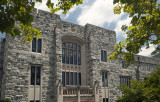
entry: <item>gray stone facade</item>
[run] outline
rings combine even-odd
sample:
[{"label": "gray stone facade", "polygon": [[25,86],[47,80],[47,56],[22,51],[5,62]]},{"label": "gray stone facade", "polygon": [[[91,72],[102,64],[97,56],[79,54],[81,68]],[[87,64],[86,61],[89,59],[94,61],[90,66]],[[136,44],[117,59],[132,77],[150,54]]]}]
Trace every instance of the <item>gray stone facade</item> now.
[{"label": "gray stone facade", "polygon": [[[114,50],[114,46],[116,43],[116,33],[113,31],[99,27],[89,24],[82,26],[63,21],[60,18],[60,16],[45,11],[39,10],[38,11],[35,9],[33,14],[34,16],[34,21],[32,25],[40,30],[42,35],[41,37],[42,41],[42,52],[40,53],[32,52],[32,43],[28,43],[22,44],[19,37],[13,38],[6,34],[6,39],[4,48],[3,69],[3,79],[0,69],[0,80],[1,98],[8,98],[15,102],[30,102],[31,94],[33,94],[31,89],[30,82],[31,66],[37,66],[41,67],[41,82],[39,96],[41,102],[103,102],[103,98],[108,98],[110,102],[116,102],[117,98],[122,95],[118,87],[120,84],[120,76],[129,76],[133,79],[136,79],[136,71],[139,63],[130,66],[126,69],[122,67],[122,60],[120,57],[117,61],[111,60],[106,61],[108,62],[101,62],[101,50],[107,51],[107,58],[111,55]],[[62,42],[75,42],[81,46],[81,65],[62,64]],[[154,67],[160,64],[160,58],[154,58],[135,55],[135,59],[137,60],[139,56],[140,61],[139,70],[139,77],[142,81],[150,72],[154,71]],[[69,85],[62,88],[62,71],[66,71],[81,72],[81,86]],[[102,82],[102,72],[108,72],[108,86],[103,88]]]}]

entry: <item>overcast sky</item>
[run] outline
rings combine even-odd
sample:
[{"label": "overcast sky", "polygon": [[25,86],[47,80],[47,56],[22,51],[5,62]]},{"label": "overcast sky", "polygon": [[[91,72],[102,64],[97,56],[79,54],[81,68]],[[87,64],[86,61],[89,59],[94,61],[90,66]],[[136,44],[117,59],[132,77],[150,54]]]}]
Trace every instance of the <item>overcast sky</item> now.
[{"label": "overcast sky", "polygon": [[[63,15],[61,11],[57,12],[58,16],[59,14],[62,20],[77,24],[81,25],[85,26],[84,25],[88,23],[91,24],[102,27],[108,29],[116,31],[117,38],[117,42],[120,41],[122,41],[126,39],[126,34],[121,30],[121,26],[125,24],[128,25],[131,19],[129,18],[127,14],[121,13],[120,15],[116,15],[113,13],[113,9],[114,5],[113,4],[113,0],[83,0],[83,4],[79,5],[80,6],[75,6],[65,15]],[[150,53],[154,50],[154,46],[152,44],[151,47],[148,49],[142,48],[142,52],[138,54],[146,56],[150,56]],[[47,0],[41,0],[43,1],[41,5],[41,3],[36,3],[36,8],[41,9],[47,11],[51,11],[47,8],[46,3]],[[51,0],[54,1],[56,0]],[[0,36],[1,38],[1,34]]]}]

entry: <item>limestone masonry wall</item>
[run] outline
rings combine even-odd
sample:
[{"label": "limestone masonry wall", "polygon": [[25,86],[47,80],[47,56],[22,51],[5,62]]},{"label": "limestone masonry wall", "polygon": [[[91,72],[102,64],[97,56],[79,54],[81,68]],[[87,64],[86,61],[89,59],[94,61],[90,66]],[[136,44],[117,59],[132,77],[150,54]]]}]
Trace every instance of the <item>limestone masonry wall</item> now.
[{"label": "limestone masonry wall", "polygon": [[[95,83],[98,83],[98,87],[99,101],[97,102],[103,102],[103,98],[108,98],[110,102],[116,102],[117,98],[121,96],[121,93],[118,87],[120,84],[120,76],[131,76],[132,79],[136,79],[136,72],[138,64],[136,63],[130,66],[126,69],[122,68],[122,59],[120,58],[117,60],[109,60],[106,62],[101,62],[101,50],[107,51],[107,58],[111,55],[114,50],[114,46],[116,43],[116,32],[89,24],[82,26],[63,21],[61,20],[59,15],[49,13],[45,11],[34,9],[34,20],[32,24],[34,27],[39,29],[42,35],[40,38],[42,39],[42,53],[38,53],[32,52],[32,44],[26,42],[25,44],[21,43],[21,37],[13,38],[6,34],[6,38],[4,51],[3,68],[4,74],[2,79],[2,66],[0,66],[0,83],[1,98],[8,98],[15,102],[29,102],[30,82],[30,71],[32,65],[41,66],[41,102],[57,102],[58,99],[57,94],[57,86],[58,82],[62,80],[62,71],[67,70],[77,71],[82,73],[82,86],[86,86],[93,87]],[[62,64],[62,42],[74,42],[78,43],[81,47],[81,52],[82,62],[81,66],[77,66],[67,65]],[[154,70],[153,66],[154,67],[160,64],[160,59],[157,58],[147,57],[136,55],[135,58],[137,60],[139,56],[140,62],[140,70],[139,75],[142,80]],[[104,71],[108,73],[108,87],[102,87],[102,72]],[[104,89],[106,93],[104,97]],[[1,78],[3,83],[1,85]]]}]

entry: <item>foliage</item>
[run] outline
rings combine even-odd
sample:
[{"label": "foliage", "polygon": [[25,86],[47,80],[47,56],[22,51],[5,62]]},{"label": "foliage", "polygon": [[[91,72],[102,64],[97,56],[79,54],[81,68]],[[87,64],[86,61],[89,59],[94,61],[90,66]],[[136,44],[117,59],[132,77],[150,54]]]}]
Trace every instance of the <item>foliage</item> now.
[{"label": "foliage", "polygon": [[12,102],[8,99],[0,99],[0,102]]},{"label": "foliage", "polygon": [[114,11],[115,14],[120,14],[121,12],[122,11],[129,14],[129,18],[130,16],[132,18],[129,26],[124,25],[120,28],[127,33],[127,37],[125,41],[121,41],[117,44],[115,45],[115,49],[113,54],[111,55],[109,59],[117,59],[118,57],[118,55],[122,54],[123,55],[123,59],[126,60],[127,66],[131,63],[134,63],[134,55],[139,53],[140,52],[142,47],[145,46],[146,46],[147,50],[150,46],[150,44],[156,45],[156,50],[151,53],[152,54],[156,54],[160,52],[160,11],[160,3],[158,4],[157,5],[157,0],[114,0],[113,4],[114,3],[115,4]]},{"label": "foliage", "polygon": [[131,83],[130,87],[126,85],[123,86],[125,87],[120,87],[120,88],[122,92],[123,96],[118,99],[119,101],[120,102],[159,102],[160,98],[160,66],[159,66],[156,71],[151,74],[151,75],[147,77],[147,79],[143,81],[139,80],[132,80]]},{"label": "foliage", "polygon": [[[25,35],[22,40],[25,41],[29,41],[29,42],[33,39],[34,35],[36,37],[40,37],[41,35],[39,30],[33,27],[32,27],[31,23],[33,22],[33,17],[31,13],[32,13],[36,2],[43,2],[43,0],[0,0],[0,32],[3,33],[10,34],[12,37],[19,36],[23,33]],[[73,5],[77,5],[81,4],[83,0],[58,0],[58,4],[56,4],[50,0],[47,0],[47,2],[46,4],[51,11],[51,13],[54,13],[62,9],[64,14],[68,12],[67,11],[73,7]],[[16,26],[16,23],[18,23],[18,26]]]}]

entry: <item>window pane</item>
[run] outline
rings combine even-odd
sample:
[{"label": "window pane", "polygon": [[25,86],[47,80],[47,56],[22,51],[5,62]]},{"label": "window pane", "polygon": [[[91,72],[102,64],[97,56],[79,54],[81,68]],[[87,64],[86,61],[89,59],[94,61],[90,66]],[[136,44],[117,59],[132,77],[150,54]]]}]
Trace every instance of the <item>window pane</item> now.
[{"label": "window pane", "polygon": [[73,49],[71,49],[70,52],[70,64],[73,64]]},{"label": "window pane", "polygon": [[80,46],[77,46],[77,48],[80,52]]},{"label": "window pane", "polygon": [[74,73],[74,77],[75,85],[77,85],[77,73]]},{"label": "window pane", "polygon": [[126,68],[126,62],[124,60],[124,68]]},{"label": "window pane", "polygon": [[128,87],[130,84],[130,79],[132,79],[128,76],[121,76],[120,79],[120,85],[126,84]]},{"label": "window pane", "polygon": [[129,85],[129,78],[127,78],[126,83],[128,87]]},{"label": "window pane", "polygon": [[107,54],[105,50],[104,53],[104,61],[107,62]]},{"label": "window pane", "polygon": [[36,85],[40,85],[40,73],[41,75],[40,71],[40,67],[37,67],[36,74]]},{"label": "window pane", "polygon": [[104,82],[104,72],[102,72],[102,82]]},{"label": "window pane", "polygon": [[64,87],[65,85],[65,72],[62,72],[62,83]]},{"label": "window pane", "polygon": [[105,102],[105,98],[103,98],[103,102]]},{"label": "window pane", "polygon": [[77,49],[77,45],[75,44],[73,44],[74,49]]},{"label": "window pane", "polygon": [[65,63],[65,48],[63,48],[62,51],[62,63]]},{"label": "window pane", "polygon": [[108,85],[108,79],[107,72],[105,72],[105,87],[109,86]]},{"label": "window pane", "polygon": [[81,65],[81,53],[82,52],[78,51],[78,65]]},{"label": "window pane", "polygon": [[78,73],[78,75],[79,85],[81,85],[81,73]]},{"label": "window pane", "polygon": [[102,85],[104,88],[104,72],[102,72]]},{"label": "window pane", "polygon": [[122,61],[122,68],[126,68],[126,62],[124,61]]},{"label": "window pane", "polygon": [[71,72],[70,75],[70,80],[72,86],[73,84],[73,72]]},{"label": "window pane", "polygon": [[34,102],[32,99],[30,102]]},{"label": "window pane", "polygon": [[65,47],[65,43],[62,43],[62,47]]},{"label": "window pane", "polygon": [[101,61],[103,61],[103,51],[101,49]]},{"label": "window pane", "polygon": [[38,52],[41,53],[42,41],[42,39],[38,39]]},{"label": "window pane", "polygon": [[77,50],[74,50],[74,64],[77,65]]},{"label": "window pane", "polygon": [[108,98],[103,98],[103,102],[108,102]]},{"label": "window pane", "polygon": [[108,98],[103,98],[103,102],[108,102]]},{"label": "window pane", "polygon": [[66,63],[69,64],[69,50],[67,48],[66,53]]},{"label": "window pane", "polygon": [[68,45],[69,47],[69,43],[65,43],[65,47],[68,48],[69,48]]},{"label": "window pane", "polygon": [[31,85],[35,85],[35,67],[33,66],[31,66]]},{"label": "window pane", "polygon": [[124,68],[124,64],[122,60],[122,68]]},{"label": "window pane", "polygon": [[36,38],[33,38],[32,43],[32,52],[36,52]]},{"label": "window pane", "polygon": [[41,102],[38,100],[36,100],[36,102]]},{"label": "window pane", "polygon": [[69,43],[69,48],[73,48],[73,44],[71,43]]},{"label": "window pane", "polygon": [[66,85],[69,85],[69,72],[66,72],[66,83],[67,81]]}]

